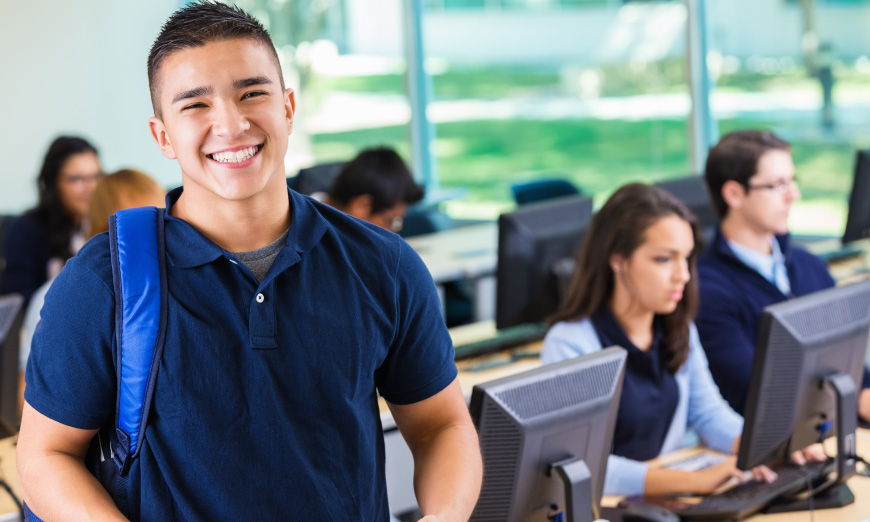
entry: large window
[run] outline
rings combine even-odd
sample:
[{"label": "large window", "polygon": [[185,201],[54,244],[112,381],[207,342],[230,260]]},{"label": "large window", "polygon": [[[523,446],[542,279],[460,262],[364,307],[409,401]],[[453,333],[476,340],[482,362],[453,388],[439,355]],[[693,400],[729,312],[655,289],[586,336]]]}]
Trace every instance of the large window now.
[{"label": "large window", "polygon": [[[436,133],[430,147],[441,187],[466,194],[443,205],[456,218],[490,219],[513,206],[511,185],[544,178],[564,178],[601,200],[621,184],[634,180],[653,181],[693,174],[689,161],[688,115],[691,107],[686,70],[687,11],[684,2],[604,0],[426,0],[422,20],[426,68],[434,87],[427,113]],[[707,3],[708,64],[713,82],[710,103],[720,134],[739,128],[768,128],[793,143],[804,199],[792,214],[795,232],[838,235],[843,229],[855,149],[870,146],[870,56],[870,1],[712,0]],[[406,84],[404,3],[400,0],[239,0],[268,24],[281,54],[289,84],[297,87],[299,106],[287,171],[315,163],[348,159],[365,146],[392,144],[410,162],[409,124],[411,113]]]},{"label": "large window", "polygon": [[[771,130],[791,143],[803,200],[796,204],[790,218],[793,232],[840,236],[844,228],[856,150],[870,146],[870,126],[866,124],[870,109],[870,34],[866,30],[870,21],[870,2],[827,2],[838,6],[806,2],[784,2],[780,0],[716,0],[708,3],[710,50],[708,61],[715,85],[710,102],[721,133],[740,128],[762,128]],[[753,16],[745,16],[748,9],[752,10]]]},{"label": "large window", "polygon": [[[410,114],[404,79],[405,65],[402,44],[402,15],[397,2],[378,0],[361,2],[338,0],[236,0],[237,4],[255,15],[269,30],[280,55],[287,85],[297,90],[297,110],[286,162],[288,173],[313,164],[349,160],[362,148],[386,144],[395,148],[408,160],[411,155],[408,130]],[[360,33],[359,13],[370,9],[378,13],[378,25]]]},{"label": "large window", "polygon": [[489,9],[478,11],[433,8],[424,15],[425,46],[434,85],[434,99],[428,113],[436,128],[435,152],[442,187],[467,189],[467,198],[447,203],[447,210],[456,217],[491,218],[513,205],[511,185],[544,178],[567,178],[585,193],[603,197],[627,181],[650,181],[689,175],[687,114],[690,106],[685,69],[686,9],[682,3],[652,2],[622,6],[622,2],[584,2],[585,6],[566,10],[557,2],[524,2],[549,7],[532,10]]},{"label": "large window", "polygon": [[[445,209],[457,218],[492,219],[513,205],[511,184],[551,177],[567,178],[586,193],[603,196],[629,180],[650,181],[689,174],[687,116],[689,108],[685,69],[685,7],[681,2],[565,1],[502,0],[481,2],[482,9],[473,9],[475,2],[431,0],[422,20],[426,71],[431,75],[434,93],[427,112],[437,135],[431,147],[442,188],[465,196],[445,203]],[[288,159],[288,172],[313,163],[350,159],[360,148],[378,144],[393,145],[410,161],[409,125],[410,114],[405,77],[403,3],[399,0],[341,1],[239,0],[268,25],[282,58],[289,86],[297,86],[299,107]]]}]

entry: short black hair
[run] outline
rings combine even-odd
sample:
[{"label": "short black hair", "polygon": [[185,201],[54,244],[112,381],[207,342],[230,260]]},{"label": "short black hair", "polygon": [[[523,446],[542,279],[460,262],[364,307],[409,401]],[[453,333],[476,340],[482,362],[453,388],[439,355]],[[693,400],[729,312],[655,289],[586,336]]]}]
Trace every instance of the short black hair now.
[{"label": "short black hair", "polygon": [[386,147],[378,147],[364,150],[342,168],[329,191],[329,196],[332,201],[343,206],[347,205],[352,199],[361,195],[369,195],[372,199],[371,212],[375,214],[394,207],[402,202],[409,205],[421,200],[424,192],[415,182],[411,173],[404,161],[393,149]]},{"label": "short black hair", "polygon": [[277,53],[267,30],[254,18],[239,7],[227,5],[213,0],[199,0],[173,13],[165,23],[151,48],[148,59],[148,76],[152,105],[156,117],[162,117],[160,107],[158,77],[158,72],[161,65],[171,54],[184,49],[203,46],[209,42],[227,40],[237,38],[249,38],[265,46],[271,53],[276,65],[282,90],[284,89],[283,75]]},{"label": "short black hair", "polygon": [[756,174],[759,160],[766,153],[772,150],[791,151],[790,144],[768,131],[752,130],[739,130],[725,135],[710,151],[707,158],[704,175],[711,201],[716,212],[720,219],[724,218],[728,212],[728,206],[722,195],[722,188],[727,181],[735,181],[741,184],[744,188],[748,189],[749,179]]}]

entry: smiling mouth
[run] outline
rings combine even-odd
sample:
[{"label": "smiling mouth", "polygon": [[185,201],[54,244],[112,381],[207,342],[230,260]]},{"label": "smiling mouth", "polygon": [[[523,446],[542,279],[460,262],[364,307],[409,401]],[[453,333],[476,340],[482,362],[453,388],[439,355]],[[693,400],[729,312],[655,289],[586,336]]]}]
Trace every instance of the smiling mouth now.
[{"label": "smiling mouth", "polygon": [[220,163],[240,163],[253,157],[262,149],[262,145],[256,145],[258,146],[253,146],[234,151],[220,152],[206,155],[211,159]]}]

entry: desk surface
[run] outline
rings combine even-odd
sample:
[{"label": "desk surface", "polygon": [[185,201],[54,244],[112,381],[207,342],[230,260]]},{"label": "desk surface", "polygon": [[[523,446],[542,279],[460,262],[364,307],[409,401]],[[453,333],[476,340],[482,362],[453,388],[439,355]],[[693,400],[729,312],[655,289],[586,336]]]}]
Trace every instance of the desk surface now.
[{"label": "desk surface", "polygon": [[[801,512],[754,516],[747,520],[762,522],[797,522],[801,521],[824,522],[857,522],[870,520],[870,478],[861,476],[855,476],[846,482],[854,494],[856,501],[852,504],[839,509],[817,510],[812,518],[808,512]],[[677,451],[650,461],[652,466],[661,466],[687,458],[707,450],[700,447],[696,447]],[[857,453],[863,456],[870,455],[870,430],[859,429],[857,433]],[[602,498],[602,506],[615,506],[621,498],[611,496]],[[834,453],[836,449],[836,442],[834,438],[830,438],[824,442],[828,453]]]},{"label": "desk surface", "polygon": [[[828,267],[832,277],[836,280],[838,285],[842,285],[851,283],[866,279],[870,276],[868,269],[870,266],[870,240],[865,240],[854,241],[851,245],[863,251],[863,254],[845,259],[829,262]],[[826,239],[811,242],[804,245],[809,251],[815,254],[820,254],[825,252],[837,250],[842,244],[839,239]]]},{"label": "desk surface", "polygon": [[454,228],[434,233],[408,238],[407,242],[420,256],[426,265],[436,283],[442,283],[448,281],[492,275],[495,271],[497,256],[498,228],[495,222],[477,224]]},{"label": "desk surface", "polygon": [[[9,484],[12,489],[20,499],[17,477],[15,454],[15,443],[17,440],[17,435],[0,440],[0,477]],[[0,513],[11,513],[17,511],[17,506],[15,503],[4,490],[0,489]],[[7,517],[0,517],[0,520],[5,520]]]}]

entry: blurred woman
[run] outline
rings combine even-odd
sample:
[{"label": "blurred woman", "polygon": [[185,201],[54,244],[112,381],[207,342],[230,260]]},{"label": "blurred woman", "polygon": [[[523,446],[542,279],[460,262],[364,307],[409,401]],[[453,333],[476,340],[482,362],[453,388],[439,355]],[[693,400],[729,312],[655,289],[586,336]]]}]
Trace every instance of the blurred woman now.
[{"label": "blurred woman", "polygon": [[164,207],[165,190],[151,177],[140,171],[129,169],[124,169],[106,176],[100,180],[92,195],[88,214],[89,218],[89,229],[88,238],[109,230],[109,217],[119,210],[144,206]]},{"label": "blurred woman", "polygon": [[[109,216],[122,209],[146,206],[165,207],[165,191],[153,178],[142,172],[130,169],[125,169],[101,178],[93,191],[87,215],[89,223],[88,239],[109,229]],[[23,401],[24,381],[23,377],[30,351],[33,335],[40,318],[40,313],[47,292],[54,278],[51,278],[35,291],[28,306],[22,327],[19,357],[20,372],[19,387],[19,415]]]},{"label": "blurred woman", "polygon": [[82,138],[65,136],[55,139],[46,153],[38,179],[39,197],[37,206],[11,222],[7,231],[3,250],[6,263],[0,294],[19,293],[29,300],[34,291],[49,279],[57,275],[67,260],[74,255],[84,243],[84,228],[91,195],[101,175],[101,167],[95,147]]},{"label": "blurred woman", "polygon": [[[687,428],[692,427],[709,447],[729,454],[737,451],[744,420],[725,403],[711,377],[692,319],[698,305],[695,273],[698,239],[697,221],[684,204],[660,188],[632,183],[617,190],[595,216],[586,235],[564,305],[552,320],[553,324],[544,341],[541,362],[550,363],[595,352],[607,346],[619,345],[628,352],[624,382],[618,412],[612,454],[609,458],[605,480],[605,494],[635,495],[640,494],[709,493],[732,476],[740,478],[734,457],[702,471],[691,472],[649,467],[643,462],[681,447]],[[768,468],[755,468],[755,478],[768,479],[776,477]]]}]

